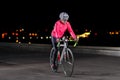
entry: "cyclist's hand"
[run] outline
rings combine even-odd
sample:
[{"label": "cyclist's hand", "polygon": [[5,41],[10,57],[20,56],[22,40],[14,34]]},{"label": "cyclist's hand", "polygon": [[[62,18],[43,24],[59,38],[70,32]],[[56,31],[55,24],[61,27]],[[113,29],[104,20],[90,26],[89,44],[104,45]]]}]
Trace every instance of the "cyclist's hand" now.
[{"label": "cyclist's hand", "polygon": [[75,38],[74,41],[77,42],[79,41],[79,38]]}]

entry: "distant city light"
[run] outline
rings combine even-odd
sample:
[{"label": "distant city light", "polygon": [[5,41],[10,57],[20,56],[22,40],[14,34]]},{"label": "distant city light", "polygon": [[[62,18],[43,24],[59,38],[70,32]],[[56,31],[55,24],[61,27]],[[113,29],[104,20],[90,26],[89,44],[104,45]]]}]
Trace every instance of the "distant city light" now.
[{"label": "distant city light", "polygon": [[37,33],[33,34],[36,36],[37,36]]},{"label": "distant city light", "polygon": [[5,34],[3,32],[2,34],[2,38],[5,38]]},{"label": "distant city light", "polygon": [[6,37],[8,33],[6,32],[4,33],[2,33],[2,38],[5,38],[5,35]]},{"label": "distant city light", "polygon": [[32,33],[32,37],[33,36],[36,34]]},{"label": "distant city light", "polygon": [[21,30],[24,31],[23,27]]},{"label": "distant city light", "polygon": [[32,39],[32,37],[29,38]]},{"label": "distant city light", "polygon": [[29,36],[31,36],[31,33],[29,33]]},{"label": "distant city light", "polygon": [[15,34],[13,31],[12,33],[13,37]]},{"label": "distant city light", "polygon": [[25,39],[24,35],[22,38],[23,39]]},{"label": "distant city light", "polygon": [[18,39],[17,38],[16,43],[18,43]]},{"label": "distant city light", "polygon": [[120,33],[116,31],[115,34],[118,35]]},{"label": "distant city light", "polygon": [[39,37],[42,39],[43,39],[43,37]]},{"label": "distant city light", "polygon": [[[25,29],[21,28],[20,29],[16,29],[16,30],[9,33],[8,32],[4,32],[0,34],[1,36],[1,40],[4,41],[4,40],[7,41],[18,42],[16,43],[27,42],[29,44],[31,44],[32,40],[34,43],[36,39],[36,42],[41,41],[42,42],[46,39],[47,40],[51,39],[51,36],[49,35],[45,35],[49,33],[46,32],[45,34],[41,33],[39,34],[36,32],[28,32],[28,33],[23,30]],[[90,29],[86,29],[86,28],[82,30],[85,31],[81,34],[77,34],[77,37],[85,38],[89,38],[90,33],[91,35],[91,30]],[[119,33],[120,35],[120,30],[115,30],[106,32],[108,34],[104,36],[110,36],[108,35],[114,36],[115,34],[115,37],[120,36]],[[92,33],[93,35],[92,36],[94,37],[100,34],[101,33],[97,33],[99,32],[93,30]],[[74,31],[78,32],[80,30],[77,29]],[[69,38],[71,38],[71,36],[66,36]],[[113,38],[112,36],[111,38]],[[38,40],[39,39],[41,40]]]},{"label": "distant city light", "polygon": [[31,42],[28,42],[28,44],[31,44]]},{"label": "distant city light", "polygon": [[50,37],[46,36],[46,40],[47,39]]},{"label": "distant city light", "polygon": [[111,35],[118,35],[119,33],[119,31],[113,31],[108,33]]},{"label": "distant city light", "polygon": [[51,39],[51,36],[48,37]]},{"label": "distant city light", "polygon": [[18,36],[18,33],[14,34],[17,36]]},{"label": "distant city light", "polygon": [[8,39],[11,39],[11,37],[8,37]]}]

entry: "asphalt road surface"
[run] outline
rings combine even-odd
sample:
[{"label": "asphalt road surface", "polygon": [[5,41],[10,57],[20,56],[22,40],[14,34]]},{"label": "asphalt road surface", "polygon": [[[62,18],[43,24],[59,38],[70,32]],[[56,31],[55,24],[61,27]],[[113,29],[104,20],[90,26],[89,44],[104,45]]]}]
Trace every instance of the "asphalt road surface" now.
[{"label": "asphalt road surface", "polygon": [[[95,54],[91,54],[91,52],[86,54],[80,53],[74,53],[75,61],[74,73],[73,73],[72,77],[65,77],[63,73],[62,68],[59,68],[59,69],[58,73],[53,73],[50,68],[49,61],[49,53],[45,52],[47,51],[41,50],[39,49],[34,46],[24,47],[29,45],[11,46],[4,46],[0,45],[0,80],[120,80],[120,57],[99,55]],[[48,52],[50,51],[48,50],[47,50]]]}]

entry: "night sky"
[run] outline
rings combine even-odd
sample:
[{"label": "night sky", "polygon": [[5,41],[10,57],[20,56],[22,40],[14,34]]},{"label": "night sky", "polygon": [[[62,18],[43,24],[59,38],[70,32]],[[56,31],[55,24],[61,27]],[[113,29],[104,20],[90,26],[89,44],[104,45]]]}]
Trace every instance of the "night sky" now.
[{"label": "night sky", "polygon": [[61,11],[65,11],[69,14],[70,18],[69,20],[73,28],[74,29],[78,29],[79,31],[86,28],[91,29],[98,31],[103,31],[120,29],[120,14],[119,9],[120,5],[116,2],[111,1],[106,2],[100,1],[93,2],[89,1],[85,1],[73,0],[74,1],[66,0],[45,0],[43,1],[30,1],[26,2],[22,1],[10,2],[12,1],[6,2],[1,2],[0,11],[1,12],[0,17],[1,22],[0,27],[0,31],[2,31],[2,32],[11,30],[11,31],[17,28],[21,25],[23,25],[26,30],[31,31],[43,30],[47,28],[47,29],[51,30],[52,29],[55,22],[55,21],[59,19],[59,14]]}]

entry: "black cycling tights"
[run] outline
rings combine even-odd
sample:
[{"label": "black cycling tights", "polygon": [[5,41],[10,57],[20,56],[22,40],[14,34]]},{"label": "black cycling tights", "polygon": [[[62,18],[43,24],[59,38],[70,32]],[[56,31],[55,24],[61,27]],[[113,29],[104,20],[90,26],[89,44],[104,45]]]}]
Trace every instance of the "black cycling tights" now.
[{"label": "black cycling tights", "polygon": [[56,39],[55,37],[51,36],[52,45],[55,50],[54,57],[54,63],[55,65],[55,61],[57,57],[57,51],[58,51]]}]

